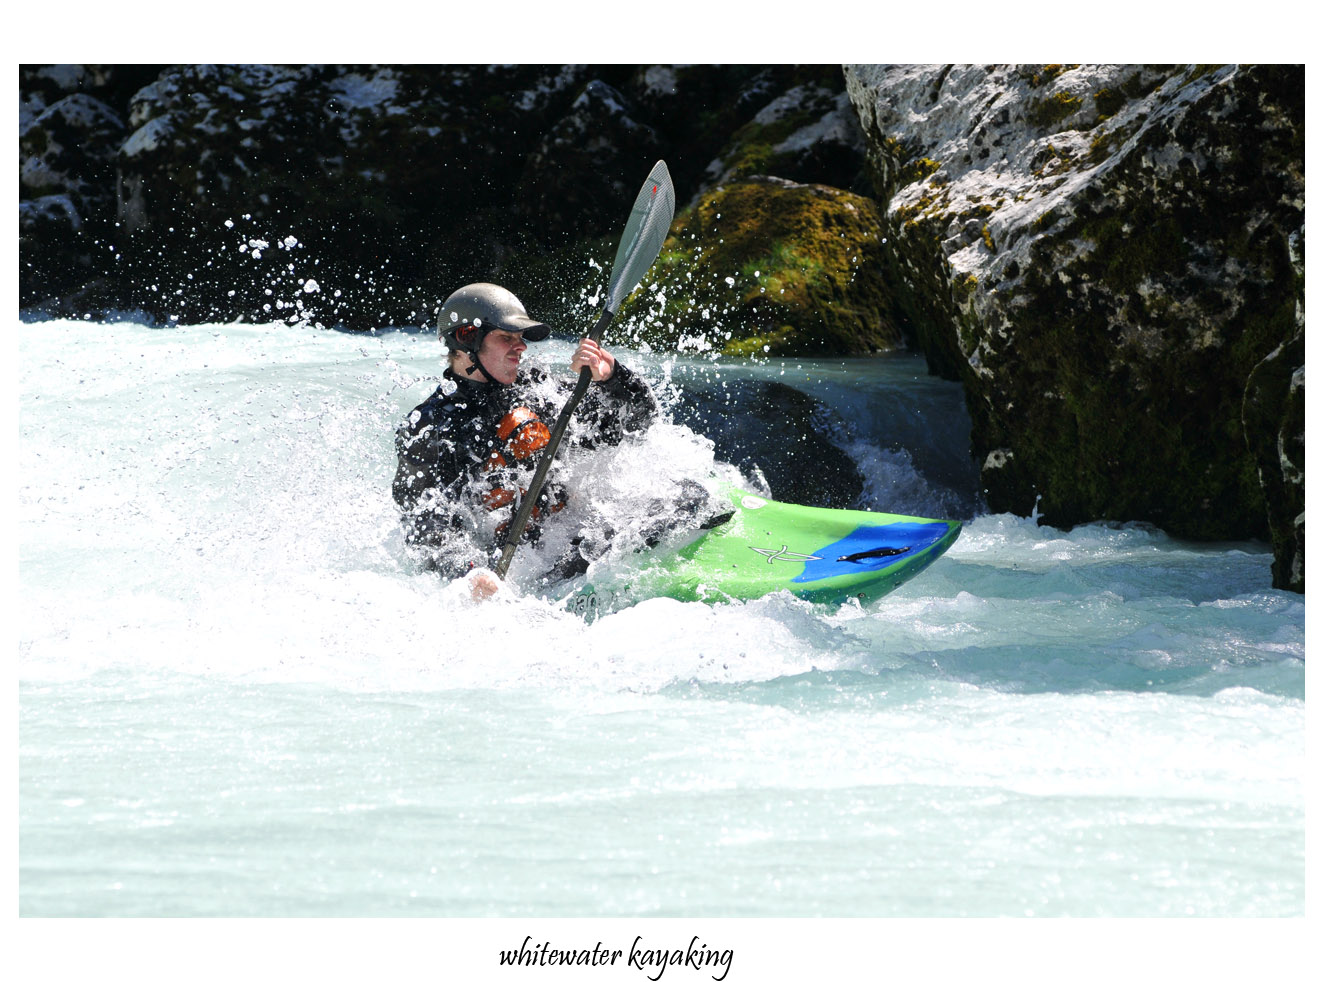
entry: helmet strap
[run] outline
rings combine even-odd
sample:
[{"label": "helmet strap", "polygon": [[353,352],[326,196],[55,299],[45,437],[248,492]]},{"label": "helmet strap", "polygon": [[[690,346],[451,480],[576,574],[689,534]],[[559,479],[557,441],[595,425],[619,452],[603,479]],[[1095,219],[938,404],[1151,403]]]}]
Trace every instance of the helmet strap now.
[{"label": "helmet strap", "polygon": [[486,368],[481,361],[478,350],[472,350],[467,352],[470,358],[471,364],[469,368],[465,369],[466,374],[471,376],[477,373],[481,374],[486,378],[489,383],[502,385]]}]

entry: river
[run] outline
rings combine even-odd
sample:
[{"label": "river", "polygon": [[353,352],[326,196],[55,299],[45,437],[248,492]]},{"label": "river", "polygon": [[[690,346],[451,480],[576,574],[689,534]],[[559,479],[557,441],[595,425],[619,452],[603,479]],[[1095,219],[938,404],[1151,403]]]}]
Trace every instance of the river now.
[{"label": "river", "polygon": [[[588,623],[517,584],[486,605],[421,570],[405,553],[390,492],[394,424],[429,392],[440,369],[436,337],[409,329],[360,334],[278,325],[55,322],[18,325],[18,911],[28,917],[855,918],[1302,918],[1306,891],[1305,605],[1301,596],[1274,590],[1264,543],[1184,543],[1143,525],[1093,525],[1065,531],[982,509],[966,452],[960,389],[931,377],[915,356],[828,363],[791,360],[741,364],[637,352],[624,355],[662,392],[752,378],[779,381],[820,399],[847,425],[829,433],[861,463],[864,508],[964,520],[958,543],[923,574],[873,605],[820,608],[784,594],[725,606],[653,600]],[[593,465],[631,485],[726,467],[703,432],[669,420]],[[529,355],[557,367],[571,346],[554,339]]]}]

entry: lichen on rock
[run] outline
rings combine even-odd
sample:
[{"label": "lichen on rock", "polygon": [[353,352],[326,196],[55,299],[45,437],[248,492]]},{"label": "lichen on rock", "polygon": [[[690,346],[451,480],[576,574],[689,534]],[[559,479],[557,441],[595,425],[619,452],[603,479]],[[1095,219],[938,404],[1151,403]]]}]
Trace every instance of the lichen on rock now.
[{"label": "lichen on rock", "polygon": [[848,66],[847,84],[868,136],[871,164],[896,252],[889,257],[902,304],[935,370],[966,384],[976,459],[1007,461],[983,471],[990,508],[1027,515],[1035,504],[1053,525],[1098,520],[1149,521],[1183,537],[1228,539],[1262,535],[1267,527],[1265,496],[1246,448],[1241,415],[1244,388],[1254,367],[1292,334],[1303,288],[1288,242],[1303,228],[1303,74],[1291,66],[1080,66]]}]

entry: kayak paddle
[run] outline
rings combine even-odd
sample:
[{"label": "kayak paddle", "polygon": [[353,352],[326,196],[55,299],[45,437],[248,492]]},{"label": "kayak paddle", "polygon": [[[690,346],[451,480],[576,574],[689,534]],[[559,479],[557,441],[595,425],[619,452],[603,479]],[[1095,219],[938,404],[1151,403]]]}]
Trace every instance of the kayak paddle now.
[{"label": "kayak paddle", "polygon": [[[660,160],[655,165],[637,195],[615,256],[605,306],[596,324],[584,337],[598,342],[623,300],[635,287],[657,258],[670,228],[674,212],[675,196],[669,172],[664,162]],[[529,486],[508,529],[506,542],[495,570],[498,576],[504,578],[573,412],[586,393],[591,380],[591,370],[585,366],[580,372],[575,388],[556,421]]]}]

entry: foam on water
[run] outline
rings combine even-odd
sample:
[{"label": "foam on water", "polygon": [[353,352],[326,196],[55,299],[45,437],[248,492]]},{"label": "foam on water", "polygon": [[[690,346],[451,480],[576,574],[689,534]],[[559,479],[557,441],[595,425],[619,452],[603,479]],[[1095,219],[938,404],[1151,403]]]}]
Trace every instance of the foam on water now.
[{"label": "foam on water", "polygon": [[[475,605],[464,582],[440,582],[406,554],[391,493],[394,426],[436,383],[440,347],[426,331],[355,335],[280,326],[224,325],[170,329],[54,322],[21,326],[19,451],[20,905],[24,913],[831,914],[1295,914],[1304,910],[1305,620],[1302,598],[1269,589],[1269,552],[1260,544],[1189,545],[1145,526],[1090,526],[1065,532],[1009,515],[970,514],[957,544],[924,574],[870,607],[821,608],[785,595],[715,606],[654,599],[588,624],[538,596],[533,581],[573,526],[605,520],[628,535],[670,481],[736,476],[702,435],[666,421],[609,453],[566,461],[579,495],[541,554],[523,549],[499,598]],[[853,428],[840,437],[864,464],[868,507],[939,517],[969,501],[961,489],[926,477],[952,468],[924,446],[887,446],[845,372],[826,373]],[[915,428],[931,398],[941,419],[952,391],[875,364],[860,371]],[[675,363],[655,355],[629,358],[663,389]],[[569,358],[570,344],[553,340],[534,350],[552,368]],[[555,884],[530,872],[529,856],[563,870]]]}]

